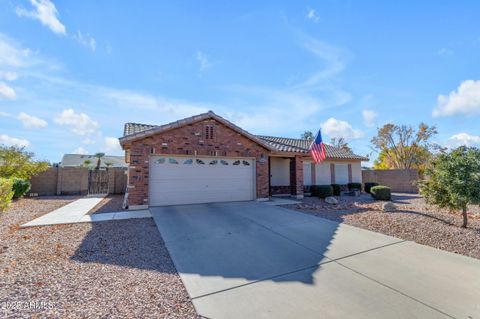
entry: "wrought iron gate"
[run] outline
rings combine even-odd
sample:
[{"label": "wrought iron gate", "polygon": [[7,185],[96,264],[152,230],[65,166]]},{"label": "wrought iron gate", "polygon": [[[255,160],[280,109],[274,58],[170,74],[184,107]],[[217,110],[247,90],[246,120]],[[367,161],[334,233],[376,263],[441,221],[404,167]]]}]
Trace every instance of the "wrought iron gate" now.
[{"label": "wrought iron gate", "polygon": [[88,188],[88,195],[104,194],[108,194],[109,190],[108,175],[108,170],[104,169],[95,169],[89,171]]}]

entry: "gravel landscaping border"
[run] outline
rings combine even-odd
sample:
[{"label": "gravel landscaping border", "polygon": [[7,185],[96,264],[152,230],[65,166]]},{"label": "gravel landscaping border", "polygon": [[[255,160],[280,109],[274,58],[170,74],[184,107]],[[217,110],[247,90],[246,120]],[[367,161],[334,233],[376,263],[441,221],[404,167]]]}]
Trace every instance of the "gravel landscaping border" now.
[{"label": "gravel landscaping border", "polygon": [[131,220],[34,227],[19,229],[18,225],[47,213],[75,199],[62,197],[22,199],[14,203],[6,213],[0,214],[1,243],[0,248],[0,318],[43,318],[47,317],[76,318],[198,318],[198,317],[153,220],[149,218]]},{"label": "gravel landscaping border", "polygon": [[318,198],[312,197],[305,197],[300,204],[292,205],[284,205],[284,207],[312,215],[343,223],[426,245],[448,251],[480,259],[480,206],[469,206],[469,223],[468,228],[461,228],[462,220],[460,215],[428,205],[419,194],[411,194],[397,193],[392,195],[392,201],[397,208],[391,212],[383,212],[381,208],[383,202],[373,200],[369,194],[363,194],[358,197],[343,196],[339,198],[339,205],[331,205]]}]

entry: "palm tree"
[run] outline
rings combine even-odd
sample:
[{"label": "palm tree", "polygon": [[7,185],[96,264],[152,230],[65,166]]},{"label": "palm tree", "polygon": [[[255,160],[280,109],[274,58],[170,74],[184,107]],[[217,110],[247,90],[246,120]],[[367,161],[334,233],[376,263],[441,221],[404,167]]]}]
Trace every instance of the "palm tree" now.
[{"label": "palm tree", "polygon": [[93,156],[97,158],[97,163],[96,168],[97,170],[100,169],[101,163],[101,157],[102,159],[105,155],[105,153],[97,153]]},{"label": "palm tree", "polygon": [[91,167],[89,166],[93,163],[92,162],[91,160],[85,160],[81,166],[84,167],[88,167],[86,168]]}]

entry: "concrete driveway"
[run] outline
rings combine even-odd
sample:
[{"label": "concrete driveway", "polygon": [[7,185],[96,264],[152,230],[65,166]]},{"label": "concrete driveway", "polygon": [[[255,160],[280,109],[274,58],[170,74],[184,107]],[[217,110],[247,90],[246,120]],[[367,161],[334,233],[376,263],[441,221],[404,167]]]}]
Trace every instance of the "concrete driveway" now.
[{"label": "concrete driveway", "polygon": [[160,207],[150,209],[177,269],[199,314],[208,318],[463,318],[480,319],[480,260],[469,258],[346,225],[336,223],[279,207],[253,202],[242,202]]}]

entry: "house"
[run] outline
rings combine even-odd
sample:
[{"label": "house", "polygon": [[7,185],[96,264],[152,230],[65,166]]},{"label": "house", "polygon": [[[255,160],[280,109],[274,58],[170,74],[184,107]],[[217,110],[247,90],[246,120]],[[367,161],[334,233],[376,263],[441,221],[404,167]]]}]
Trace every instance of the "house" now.
[{"label": "house", "polygon": [[[59,162],[59,167],[76,167],[85,166],[85,161],[89,161],[91,166],[96,166],[98,158],[93,155],[73,154],[64,154],[60,163]],[[112,167],[119,168],[127,168],[128,164],[125,162],[125,158],[122,156],[114,156],[106,155],[101,158],[100,168]]]},{"label": "house", "polygon": [[310,185],[315,185],[336,183],[361,182],[361,162],[369,159],[326,144],[327,159],[319,164],[314,164],[309,154],[310,141],[299,139],[253,135],[214,113],[210,111],[205,113],[160,126],[131,123],[125,124],[123,137],[118,140],[125,151],[125,160],[128,164],[128,201],[131,209],[153,206],[198,203],[253,200],[267,200],[271,195],[286,194],[301,198]]}]

